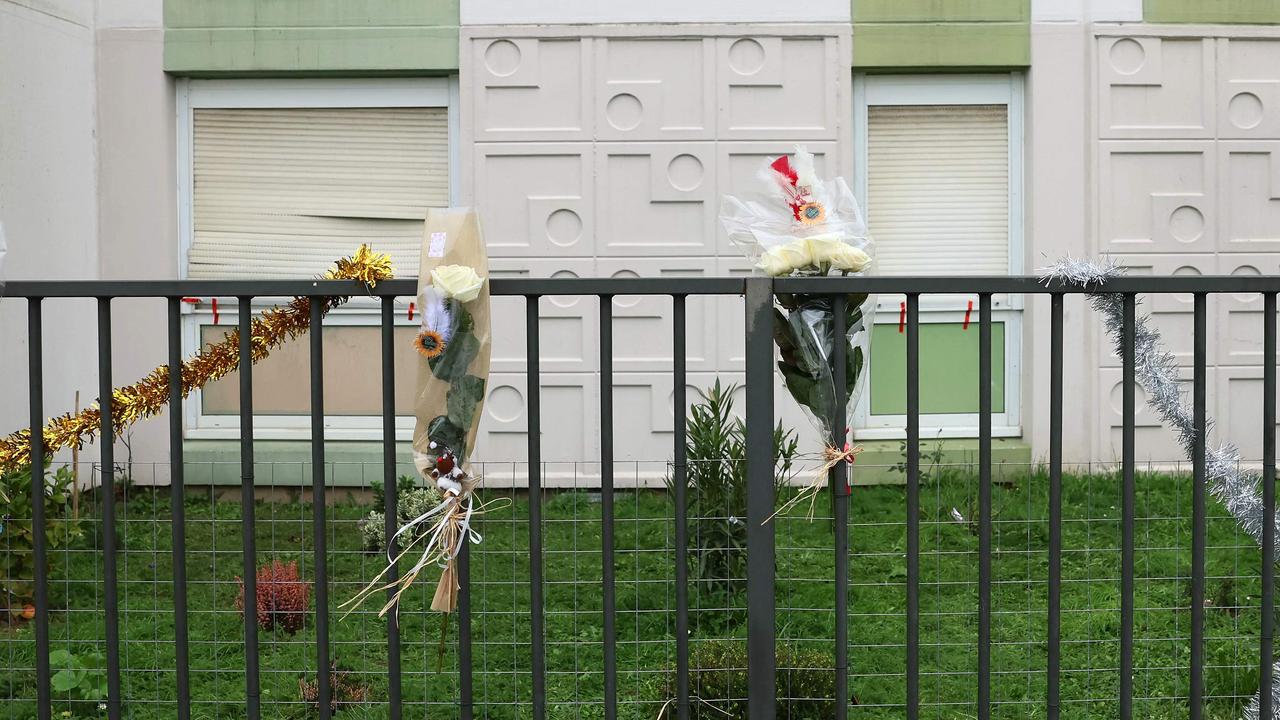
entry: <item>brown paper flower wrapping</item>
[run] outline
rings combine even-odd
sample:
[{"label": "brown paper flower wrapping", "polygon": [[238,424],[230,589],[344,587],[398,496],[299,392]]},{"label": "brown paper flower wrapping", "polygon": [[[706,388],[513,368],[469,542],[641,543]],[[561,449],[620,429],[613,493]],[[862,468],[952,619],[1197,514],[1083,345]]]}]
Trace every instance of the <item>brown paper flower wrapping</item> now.
[{"label": "brown paper flower wrapping", "polygon": [[[431,209],[426,218],[419,274],[418,305],[422,310],[422,331],[444,339],[444,348],[419,364],[415,406],[416,423],[413,442],[415,464],[420,474],[429,479],[437,453],[429,446],[432,440],[451,449],[465,468],[476,440],[487,386],[491,351],[489,273],[484,241],[476,212],[469,208]],[[461,302],[447,298],[432,284],[432,270],[451,265],[470,267],[484,280],[478,296],[473,300]]]}]

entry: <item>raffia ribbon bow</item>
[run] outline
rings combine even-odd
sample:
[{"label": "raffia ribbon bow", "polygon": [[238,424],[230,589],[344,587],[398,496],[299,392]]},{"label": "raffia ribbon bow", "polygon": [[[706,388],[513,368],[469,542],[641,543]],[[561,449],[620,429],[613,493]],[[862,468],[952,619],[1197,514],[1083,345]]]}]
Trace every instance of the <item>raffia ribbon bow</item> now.
[{"label": "raffia ribbon bow", "polygon": [[811,482],[800,490],[797,494],[784,504],[761,524],[767,523],[805,501],[809,502],[808,520],[813,520],[817,499],[828,480],[828,473],[842,462],[853,464],[856,458],[864,449],[860,446],[854,446],[846,442],[842,449],[831,444],[825,447],[822,454],[823,464],[816,469]]}]

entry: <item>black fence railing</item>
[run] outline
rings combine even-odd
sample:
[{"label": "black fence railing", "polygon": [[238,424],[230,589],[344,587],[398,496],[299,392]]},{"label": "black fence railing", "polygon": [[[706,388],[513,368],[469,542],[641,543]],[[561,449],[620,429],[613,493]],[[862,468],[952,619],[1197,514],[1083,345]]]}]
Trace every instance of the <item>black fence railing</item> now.
[{"label": "black fence railing", "polygon": [[[596,296],[600,312],[600,483],[603,717],[612,720],[618,715],[617,602],[615,573],[612,300],[617,295],[671,296],[674,408],[686,407],[686,300],[693,295],[745,297],[747,498],[746,511],[747,719],[778,718],[775,523],[767,522],[775,506],[773,441],[774,403],[773,297],[778,292],[832,295],[838,325],[846,293],[905,293],[906,374],[905,717],[918,719],[921,705],[920,626],[920,296],[959,293],[979,295],[979,429],[977,518],[977,718],[987,720],[992,714],[992,295],[1000,293],[1048,294],[1050,299],[1049,459],[1045,705],[1048,719],[1057,720],[1061,708],[1062,586],[1064,295],[1084,292],[1025,277],[879,277],[875,278],[493,279],[492,295],[525,297],[527,341],[529,641],[531,645],[529,715],[540,720],[549,712],[543,535],[539,299],[551,295]],[[383,489],[386,536],[395,532],[397,511],[393,344],[394,301],[416,293],[415,280],[395,280],[371,288],[345,281],[10,282],[5,295],[28,299],[30,417],[33,428],[43,424],[42,299],[97,298],[101,434],[109,435],[112,424],[112,299],[162,298],[168,301],[172,573],[177,716],[191,717],[184,503],[180,303],[185,295],[239,298],[241,517],[244,598],[255,598],[255,473],[250,301],[256,297],[370,295],[381,299]],[[1254,293],[1263,295],[1263,441],[1264,517],[1275,517],[1276,304],[1280,276],[1232,277],[1132,277],[1108,282],[1089,291],[1124,294],[1120,603],[1118,707],[1122,720],[1133,717],[1135,578],[1135,320],[1138,293],[1185,293],[1194,295],[1194,360],[1192,391],[1198,437],[1193,473],[1190,652],[1187,706],[1191,718],[1201,718],[1204,704],[1206,493],[1205,461],[1207,294]],[[315,664],[319,717],[330,717],[330,660],[323,375],[320,305],[313,302],[310,335],[312,544],[315,576]],[[690,683],[689,529],[685,417],[676,411],[673,444],[675,643],[673,716],[683,720],[697,715]],[[129,698],[122,697],[113,442],[98,443],[101,462],[102,577],[108,716],[117,719]],[[840,718],[849,710],[849,487],[843,462],[831,470],[834,568],[835,707]],[[40,719],[51,718],[49,615],[44,503],[32,503],[35,568],[35,666]],[[1275,532],[1269,522],[1263,534],[1260,653],[1256,656],[1263,718],[1272,718]],[[457,621],[458,715],[465,720],[487,713],[474,702],[470,552],[460,555],[461,597]],[[243,622],[245,715],[252,720],[262,717],[257,623],[248,611]],[[394,620],[387,627],[388,717],[401,718],[401,638]],[[43,467],[44,447],[32,442],[32,467]],[[843,389],[846,364],[836,357],[836,384]]]}]

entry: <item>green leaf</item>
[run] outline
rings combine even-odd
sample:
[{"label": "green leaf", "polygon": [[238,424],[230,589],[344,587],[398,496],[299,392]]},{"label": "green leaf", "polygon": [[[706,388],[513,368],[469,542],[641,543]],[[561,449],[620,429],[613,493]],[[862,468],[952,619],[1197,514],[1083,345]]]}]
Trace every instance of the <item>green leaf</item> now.
[{"label": "green leaf", "polygon": [[68,692],[78,687],[82,678],[83,672],[69,669],[63,669],[53,674],[50,680],[51,688],[56,692],[63,693]]},{"label": "green leaf", "polygon": [[434,375],[438,378],[451,382],[456,378],[465,374],[471,363],[478,354],[480,346],[479,342],[472,333],[458,331],[453,337],[440,356],[429,360],[429,365]]},{"label": "green leaf", "polygon": [[464,459],[466,455],[466,449],[465,445],[466,431],[453,423],[448,416],[442,415],[436,417],[429,422],[427,432],[429,439],[449,447],[459,459]]},{"label": "green leaf", "polygon": [[472,333],[475,327],[473,315],[464,309],[463,305],[455,300],[451,300],[453,307],[451,308],[455,316],[456,327],[455,331],[458,333]]},{"label": "green leaf", "polygon": [[447,409],[449,421],[458,428],[469,429],[473,424],[476,408],[483,398],[486,384],[484,379],[470,375],[465,375],[455,380],[447,395]]}]

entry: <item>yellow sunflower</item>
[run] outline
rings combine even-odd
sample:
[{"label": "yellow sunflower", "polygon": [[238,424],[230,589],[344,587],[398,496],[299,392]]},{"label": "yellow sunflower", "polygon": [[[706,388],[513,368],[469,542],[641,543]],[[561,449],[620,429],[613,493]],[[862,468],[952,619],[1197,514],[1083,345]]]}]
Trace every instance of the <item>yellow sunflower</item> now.
[{"label": "yellow sunflower", "polygon": [[444,352],[445,344],[439,333],[433,330],[427,329],[419,333],[414,340],[414,345],[419,354],[428,359],[432,359],[439,356]]},{"label": "yellow sunflower", "polygon": [[803,224],[808,225],[817,224],[823,222],[826,216],[825,209],[821,203],[814,201],[803,204],[798,209],[796,215],[797,219]]}]

